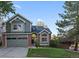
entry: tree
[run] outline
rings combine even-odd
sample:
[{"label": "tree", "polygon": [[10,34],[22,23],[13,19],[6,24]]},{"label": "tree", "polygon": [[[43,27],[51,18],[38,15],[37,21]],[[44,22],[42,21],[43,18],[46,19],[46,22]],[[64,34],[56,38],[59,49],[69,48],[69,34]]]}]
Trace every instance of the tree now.
[{"label": "tree", "polygon": [[4,27],[2,25],[4,21],[2,20],[10,14],[8,13],[14,13],[15,15],[15,7],[13,5],[12,1],[0,1],[0,19],[1,23],[0,21],[0,27]]},{"label": "tree", "polygon": [[[10,1],[0,1],[0,34],[3,35],[1,33],[3,32],[5,28],[3,27],[6,27],[1,25],[5,25],[3,23],[3,19],[9,15],[9,13],[14,13],[15,15],[15,7],[14,7],[12,2]],[[2,37],[1,38],[2,40]]]},{"label": "tree", "polygon": [[12,1],[0,1],[0,18],[5,16],[6,17],[11,11],[11,13],[15,13],[15,7],[13,5]]},{"label": "tree", "polygon": [[33,32],[32,35],[32,39],[35,40],[36,40],[36,33]]},{"label": "tree", "polygon": [[[79,7],[78,3],[79,5],[79,2],[77,1],[67,1],[63,4],[65,5],[63,6],[65,10],[63,14],[59,14],[59,16],[64,20],[57,21],[56,24],[58,27],[59,32],[62,34],[63,32],[63,36],[64,34],[67,38],[68,37],[72,38],[73,36],[74,43],[75,41],[75,46],[74,50],[77,51],[78,49],[78,45],[79,37],[78,39],[79,33],[79,11],[78,13],[79,9],[78,7]],[[75,39],[76,40],[74,40],[74,39]]]},{"label": "tree", "polygon": [[3,20],[7,15],[8,17],[9,13],[14,13],[15,15],[15,7],[13,5],[12,1],[0,1],[0,19],[1,23],[0,21],[0,27],[3,22]]}]

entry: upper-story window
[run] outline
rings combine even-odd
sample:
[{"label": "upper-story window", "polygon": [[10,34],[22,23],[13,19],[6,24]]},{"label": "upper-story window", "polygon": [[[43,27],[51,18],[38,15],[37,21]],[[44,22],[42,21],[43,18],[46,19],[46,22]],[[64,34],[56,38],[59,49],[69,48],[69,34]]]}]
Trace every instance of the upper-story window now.
[{"label": "upper-story window", "polygon": [[12,25],[12,30],[15,31],[24,31],[24,25],[22,24],[17,23]]},{"label": "upper-story window", "polygon": [[14,24],[13,30],[17,30],[18,29],[16,24],[15,26]]}]

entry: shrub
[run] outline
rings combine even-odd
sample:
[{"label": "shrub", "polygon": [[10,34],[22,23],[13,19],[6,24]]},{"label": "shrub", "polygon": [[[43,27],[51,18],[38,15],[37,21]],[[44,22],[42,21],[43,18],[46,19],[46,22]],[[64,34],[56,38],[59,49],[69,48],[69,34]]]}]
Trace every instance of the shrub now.
[{"label": "shrub", "polygon": [[35,42],[35,46],[38,47],[39,47],[39,43]]},{"label": "shrub", "polygon": [[35,46],[38,47],[40,46],[38,40],[35,41]]},{"label": "shrub", "polygon": [[50,40],[50,47],[58,47],[59,43],[60,44],[59,40]]}]

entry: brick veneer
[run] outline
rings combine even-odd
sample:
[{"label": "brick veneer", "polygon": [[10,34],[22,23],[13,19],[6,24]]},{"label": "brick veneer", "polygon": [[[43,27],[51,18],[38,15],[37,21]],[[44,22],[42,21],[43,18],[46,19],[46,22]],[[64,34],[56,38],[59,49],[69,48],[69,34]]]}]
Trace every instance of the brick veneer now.
[{"label": "brick veneer", "polygon": [[6,33],[3,33],[2,36],[2,45],[3,47],[7,47],[7,37]]},{"label": "brick veneer", "polygon": [[31,43],[32,39],[31,41],[32,37],[32,36],[33,35],[29,34],[27,40],[28,38],[28,47],[31,47],[32,45],[32,41]]}]

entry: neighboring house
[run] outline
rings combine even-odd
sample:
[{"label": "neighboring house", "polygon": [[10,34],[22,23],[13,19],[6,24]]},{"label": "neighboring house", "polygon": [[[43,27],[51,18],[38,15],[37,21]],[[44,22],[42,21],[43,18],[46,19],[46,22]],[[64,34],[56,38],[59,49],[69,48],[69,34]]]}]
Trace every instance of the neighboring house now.
[{"label": "neighboring house", "polygon": [[2,38],[3,36],[3,42],[2,40],[3,46],[8,47],[31,47],[32,45],[32,32],[35,32],[37,34],[37,38],[39,38],[36,40],[39,40],[40,45],[49,45],[49,42],[51,38],[51,31],[47,28],[46,28],[39,26],[32,26],[32,23],[30,21],[19,14],[16,14],[16,15],[9,19],[6,23],[6,32],[4,32]]},{"label": "neighboring house", "polygon": [[49,45],[49,42],[51,38],[51,30],[50,32],[49,28],[45,28],[42,26],[32,26],[32,32],[36,34],[37,40],[39,41],[40,45]]}]

